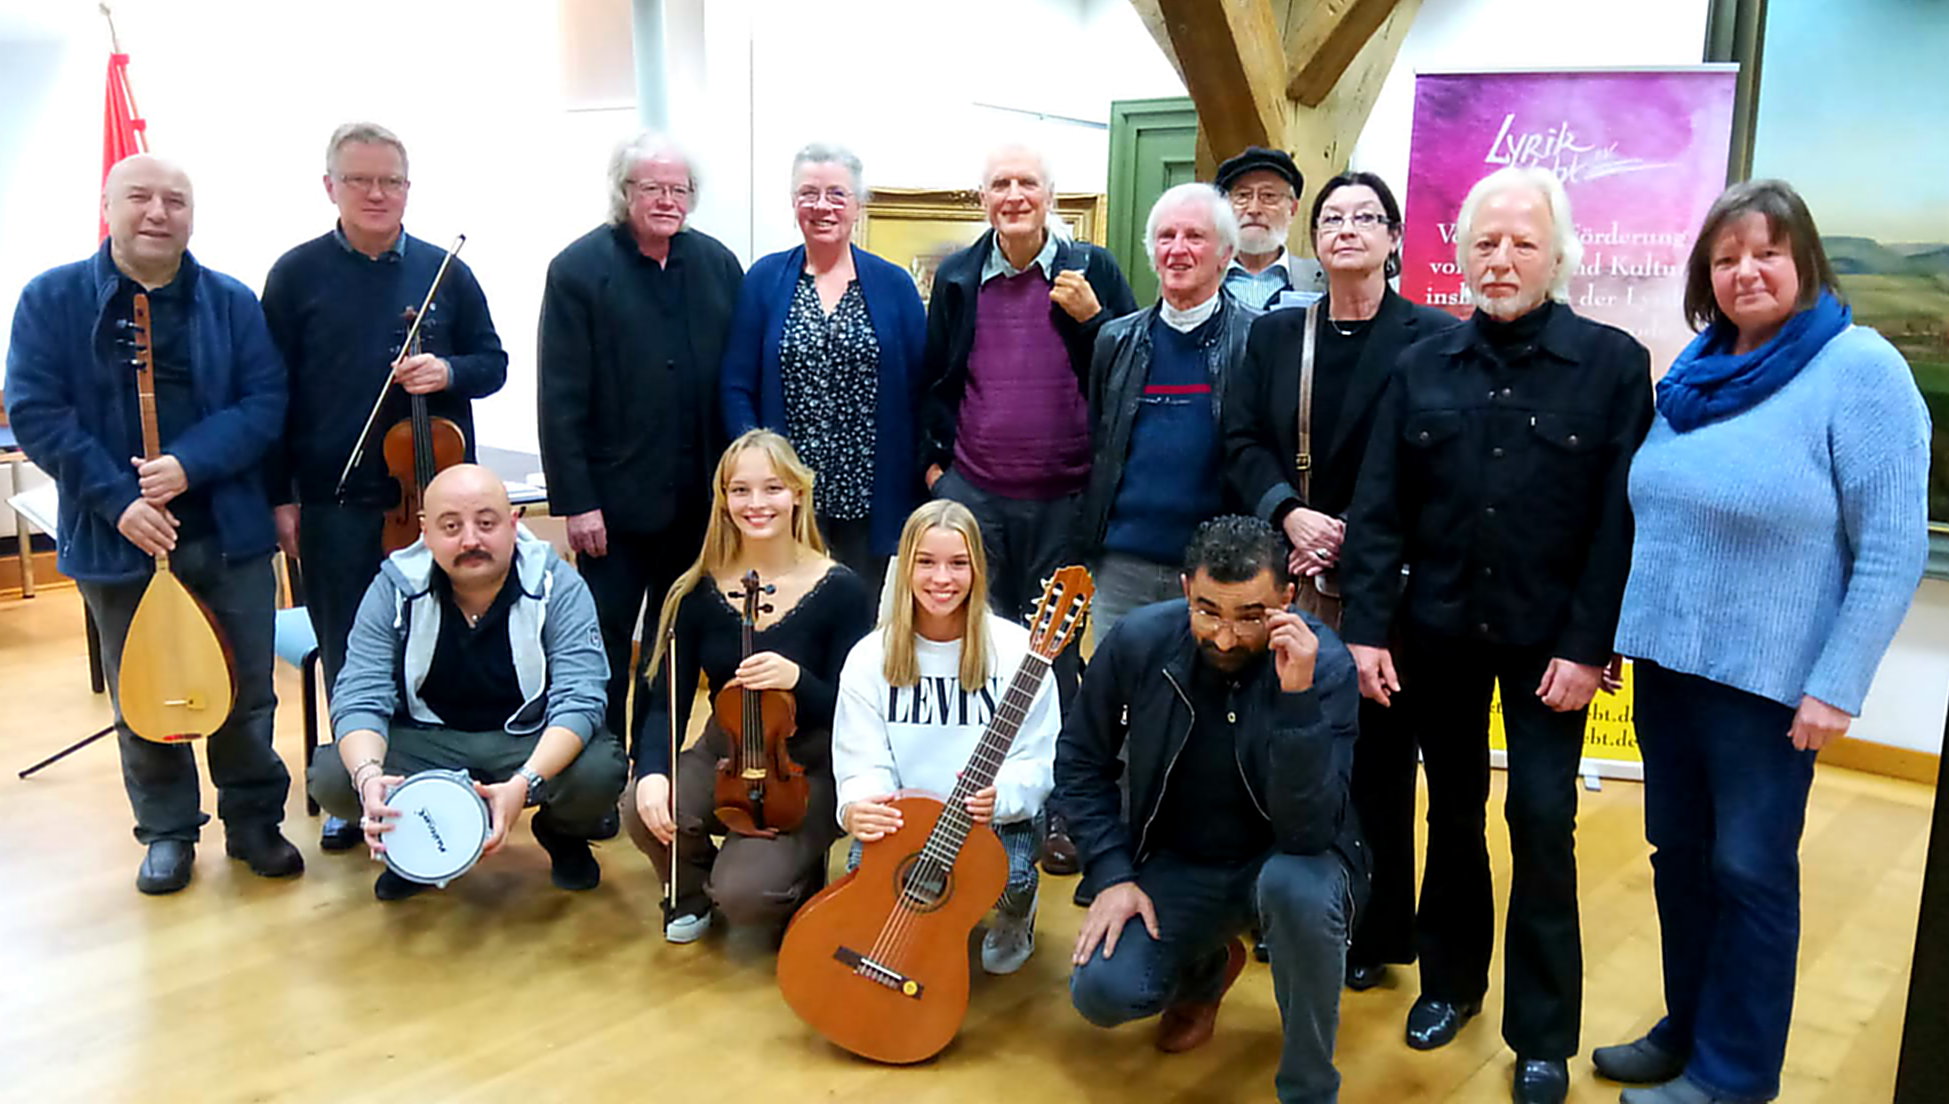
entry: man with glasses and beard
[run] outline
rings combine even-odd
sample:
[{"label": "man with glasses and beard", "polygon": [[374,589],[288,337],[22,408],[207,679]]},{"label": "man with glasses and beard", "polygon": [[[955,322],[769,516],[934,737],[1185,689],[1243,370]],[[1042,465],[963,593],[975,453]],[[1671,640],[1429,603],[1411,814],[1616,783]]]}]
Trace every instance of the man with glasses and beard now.
[{"label": "man with glasses and beard", "polygon": [[1290,255],[1285,244],[1298,209],[1305,180],[1289,154],[1283,151],[1252,146],[1220,165],[1213,184],[1230,199],[1240,227],[1238,252],[1227,267],[1224,286],[1240,302],[1259,311],[1278,307],[1280,294],[1289,290],[1320,290],[1320,264]]}]

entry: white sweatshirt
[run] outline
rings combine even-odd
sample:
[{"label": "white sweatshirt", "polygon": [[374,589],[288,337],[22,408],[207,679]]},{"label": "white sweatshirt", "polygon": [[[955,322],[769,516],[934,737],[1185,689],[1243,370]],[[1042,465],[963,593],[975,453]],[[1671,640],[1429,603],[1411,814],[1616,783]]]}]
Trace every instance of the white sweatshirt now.
[{"label": "white sweatshirt", "polygon": [[[958,680],[962,643],[915,639],[919,682],[914,687],[890,687],[883,676],[885,632],[877,629],[863,637],[849,653],[840,677],[832,740],[832,759],[841,824],[847,805],[907,787],[946,798],[968,764],[1028,649],[1028,630],[988,613],[994,656],[989,680],[972,694],[963,691]],[[1061,716],[1047,675],[997,775],[996,824],[1024,821],[1038,812],[1053,787],[1053,760]]]}]

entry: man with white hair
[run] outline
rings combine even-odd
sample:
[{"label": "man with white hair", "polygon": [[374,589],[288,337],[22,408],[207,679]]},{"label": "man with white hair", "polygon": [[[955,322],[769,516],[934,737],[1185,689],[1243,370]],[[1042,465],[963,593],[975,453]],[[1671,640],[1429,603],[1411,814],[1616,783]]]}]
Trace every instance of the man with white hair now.
[{"label": "man with white hair", "polygon": [[[303,857],[279,832],[289,788],[289,774],[273,747],[273,521],[260,472],[284,425],[285,376],[255,298],[245,284],[200,264],[186,249],[193,229],[194,193],[187,173],[168,159],[141,153],[115,164],[104,184],[103,209],[110,236],[91,258],[49,270],[28,283],[18,302],[7,359],[7,409],[21,446],[59,487],[58,568],[76,581],[100,632],[107,683],[113,689],[124,783],[134,812],[136,839],[148,848],[136,884],[146,894],[175,893],[190,882],[203,814],[192,745],[140,740],[121,719],[119,677],[127,634],[154,571],[153,556],[167,553],[172,572],[213,614],[234,656],[235,700],[228,718],[204,745],[229,854],[266,878],[301,873]],[[138,294],[147,298],[159,456],[145,459],[128,331]]]},{"label": "man with white hair", "polygon": [[[1093,343],[1104,323],[1137,310],[1133,295],[1114,257],[1102,247],[1069,240],[1053,217],[1054,184],[1046,158],[1034,149],[1013,143],[992,150],[984,167],[980,193],[990,228],[972,245],[942,260],[932,286],[922,360],[919,464],[930,492],[965,504],[979,521],[989,572],[991,606],[998,615],[1020,622],[1031,613],[1054,569],[1075,559],[1075,516],[1090,468],[1089,412],[1085,396]],[[1074,873],[1074,852],[1059,821],[1052,822],[1043,867],[1051,873]],[[1081,672],[1076,650],[1068,650],[1055,663],[1057,698],[1066,707],[1074,696]]]},{"label": "man with white hair", "polygon": [[1406,1041],[1417,1050],[1444,1046],[1482,1006],[1493,942],[1494,903],[1485,838],[1490,691],[1499,684],[1509,767],[1505,807],[1514,864],[1506,931],[1503,1037],[1517,1054],[1513,1100],[1562,1102],[1567,1091],[1567,1059],[1577,1052],[1582,984],[1574,845],[1576,781],[1588,704],[1606,676],[1633,539],[1626,484],[1631,459],[1653,416],[1647,351],[1627,333],[1576,315],[1566,300],[1582,252],[1562,185],[1546,170],[1511,167],[1477,182],[1457,218],[1457,251],[1476,309],[1471,323],[1417,343],[1403,354],[1379,412],[1347,525],[1341,583],[1346,600],[1342,632],[1357,661],[1363,695],[1385,705],[1403,688],[1427,774],[1429,839],[1417,926],[1422,993],[1407,1017]]},{"label": "man with white hair", "polygon": [[[464,261],[454,260],[420,330],[421,350],[411,355],[402,345],[446,253],[402,229],[411,182],[405,145],[390,130],[366,121],[337,127],[328,142],[323,187],[338,213],[334,229],[289,250],[275,262],[264,283],[263,313],[286,366],[291,402],[281,448],[272,451],[268,477],[281,547],[301,563],[305,602],[318,642],[328,687],[334,686],[345,658],[346,642],[361,598],[383,559],[384,515],[399,502],[400,489],[385,467],[382,445],[384,431],[410,414],[409,395],[424,396],[430,415],[454,421],[463,434],[467,460],[477,455],[471,402],[497,392],[505,382],[508,363],[480,285]],[[326,821],[321,845],[327,850],[348,850],[361,838],[355,827],[334,816]],[[382,388],[388,391],[356,467],[340,482]]]},{"label": "man with white hair", "polygon": [[1282,293],[1296,288],[1323,290],[1323,274],[1318,261],[1292,256],[1286,246],[1292,223],[1299,210],[1305,179],[1289,154],[1281,150],[1251,146],[1220,165],[1213,182],[1229,198],[1240,227],[1237,253],[1225,269],[1225,286],[1235,299],[1258,310],[1273,309]]},{"label": "man with white hair", "polygon": [[595,603],[609,665],[606,724],[616,734],[634,731],[627,727],[632,645],[647,593],[651,618],[667,589],[697,555],[711,501],[710,474],[724,445],[717,378],[744,272],[733,253],[719,241],[686,225],[698,198],[698,177],[689,155],[664,135],[646,131],[620,143],[609,158],[608,221],[569,244],[547,268],[538,339],[540,449],[553,514],[566,518],[569,541]]},{"label": "man with white hair", "polygon": [[1226,268],[1238,250],[1239,223],[1227,198],[1211,185],[1187,182],[1167,190],[1153,205],[1147,221],[1145,248],[1161,286],[1157,305],[1106,323],[1097,335],[1090,375],[1092,466],[1076,529],[1080,553],[1092,565],[1097,589],[1091,612],[1099,641],[1135,607],[1181,597],[1181,552],[1200,523],[1223,512],[1222,446],[1219,419],[1227,384],[1242,361],[1249,328],[1260,312],[1237,301],[1223,285]]}]

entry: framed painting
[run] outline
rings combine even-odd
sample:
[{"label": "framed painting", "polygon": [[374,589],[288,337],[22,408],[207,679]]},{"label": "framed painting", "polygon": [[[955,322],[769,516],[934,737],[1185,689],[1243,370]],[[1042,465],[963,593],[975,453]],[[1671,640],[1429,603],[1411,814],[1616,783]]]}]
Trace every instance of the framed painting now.
[{"label": "framed painting", "polygon": [[[972,190],[928,190],[873,188],[853,231],[855,244],[906,269],[913,276],[924,300],[930,299],[933,276],[942,259],[974,242],[988,225],[978,194]],[[1100,194],[1058,193],[1053,207],[1073,239],[1102,245],[1106,228],[1106,197]]]}]

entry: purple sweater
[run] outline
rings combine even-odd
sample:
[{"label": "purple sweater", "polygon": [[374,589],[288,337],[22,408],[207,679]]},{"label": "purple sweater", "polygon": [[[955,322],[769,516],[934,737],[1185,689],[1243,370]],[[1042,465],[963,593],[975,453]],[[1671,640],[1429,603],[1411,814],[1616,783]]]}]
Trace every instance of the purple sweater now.
[{"label": "purple sweater", "polygon": [[974,340],[968,359],[968,378],[956,435],[954,466],[976,488],[1008,498],[1049,501],[1084,489],[1090,468],[1089,412],[1061,337],[1050,319],[1049,281],[1036,266],[1018,275],[988,280],[978,295]]}]

